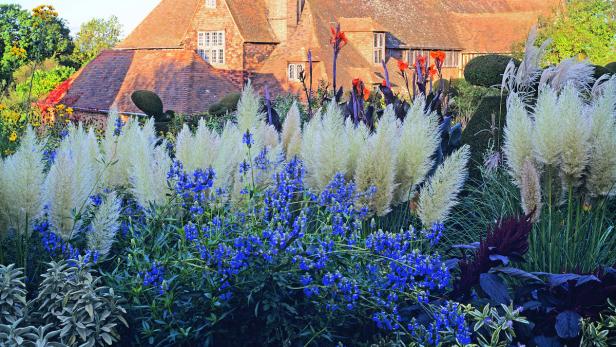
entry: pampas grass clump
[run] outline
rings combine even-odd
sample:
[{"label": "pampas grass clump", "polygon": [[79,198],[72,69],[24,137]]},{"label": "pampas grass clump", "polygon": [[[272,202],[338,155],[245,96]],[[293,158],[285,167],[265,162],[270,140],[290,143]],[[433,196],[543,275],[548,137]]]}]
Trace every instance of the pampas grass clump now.
[{"label": "pampas grass clump", "polygon": [[534,131],[532,136],[534,156],[541,163],[547,166],[555,166],[560,164],[560,158],[563,148],[563,134],[560,128],[561,123],[560,114],[560,110],[558,106],[558,97],[556,91],[548,87],[546,87],[541,90],[534,113],[535,123]]},{"label": "pampas grass clump", "polygon": [[44,169],[42,144],[39,142],[33,129],[28,127],[20,145],[15,154],[0,162],[0,220],[10,228],[22,233],[30,234],[34,220],[41,215],[43,207],[42,191],[45,177]]},{"label": "pampas grass clump", "polygon": [[587,166],[589,158],[589,141],[591,133],[590,124],[584,113],[584,106],[580,97],[573,84],[569,83],[563,90],[559,98],[560,124],[558,131],[562,132],[563,140],[563,147],[561,157],[561,170],[564,182],[566,186],[576,187],[581,184],[580,180]]}]

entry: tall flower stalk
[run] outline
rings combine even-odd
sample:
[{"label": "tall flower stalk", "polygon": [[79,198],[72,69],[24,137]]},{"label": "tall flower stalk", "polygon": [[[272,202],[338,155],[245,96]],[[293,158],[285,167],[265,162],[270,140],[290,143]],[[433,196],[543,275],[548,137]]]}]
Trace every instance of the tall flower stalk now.
[{"label": "tall flower stalk", "polygon": [[348,44],[348,40],[344,32],[341,31],[340,25],[338,22],[335,26],[331,26],[331,36],[330,43],[333,48],[333,85],[334,99],[338,102],[337,77],[337,62],[339,54],[343,47]]}]

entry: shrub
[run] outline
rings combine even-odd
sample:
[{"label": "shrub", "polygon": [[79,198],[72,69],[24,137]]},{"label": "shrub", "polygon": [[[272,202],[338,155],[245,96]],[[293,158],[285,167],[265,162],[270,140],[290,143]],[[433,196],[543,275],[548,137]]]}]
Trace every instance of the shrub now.
[{"label": "shrub", "polygon": [[[485,55],[474,58],[465,66],[464,75],[465,80],[472,84],[477,86],[490,87],[496,86],[501,84],[504,72],[508,64],[513,58],[502,55],[491,54],[489,55]],[[520,61],[515,61],[518,66]]]},{"label": "shrub", "polygon": [[[72,68],[61,65],[50,70],[39,70],[35,71],[32,81],[32,88],[31,97],[34,99],[38,99],[51,91],[62,82],[71,76],[76,71]],[[25,100],[30,92],[30,79],[28,79],[23,82],[16,85],[16,90],[17,94],[21,100]]]},{"label": "shrub", "polygon": [[607,67],[608,66],[604,67],[599,65],[593,65],[594,71],[593,77],[596,79],[600,78],[601,76],[608,75],[610,75],[614,73],[616,73]]},{"label": "shrub", "polygon": [[616,73],[616,62],[613,62],[608,64],[604,67],[613,73]]},{"label": "shrub", "polygon": [[241,95],[240,93],[230,93],[224,97],[216,103],[211,105],[208,110],[208,114],[215,116],[223,116],[227,114],[231,113],[237,110],[238,103],[240,99]]},{"label": "shrub", "polygon": [[452,111],[465,128],[477,111],[484,97],[495,96],[499,96],[499,91],[494,88],[490,88],[475,86],[462,79],[451,80],[451,83]]}]

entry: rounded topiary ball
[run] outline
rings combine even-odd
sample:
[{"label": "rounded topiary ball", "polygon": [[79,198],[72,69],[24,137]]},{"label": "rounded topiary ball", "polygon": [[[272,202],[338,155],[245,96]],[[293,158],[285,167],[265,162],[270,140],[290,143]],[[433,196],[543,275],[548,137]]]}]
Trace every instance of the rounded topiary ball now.
[{"label": "rounded topiary ball", "polygon": [[[508,64],[513,58],[508,56],[492,54],[493,55],[485,55],[474,58],[466,65],[464,72],[464,78],[470,83],[477,86],[490,87],[501,84],[502,80],[502,76]],[[516,66],[519,65],[519,61],[514,59]]]},{"label": "rounded topiary ball", "polygon": [[616,62],[613,62],[608,64],[604,67],[609,70],[613,73],[616,73]]},{"label": "rounded topiary ball", "polygon": [[229,112],[231,112],[237,110],[237,106],[239,101],[241,97],[241,93],[230,93],[223,97],[219,102],[219,104],[226,108]]}]

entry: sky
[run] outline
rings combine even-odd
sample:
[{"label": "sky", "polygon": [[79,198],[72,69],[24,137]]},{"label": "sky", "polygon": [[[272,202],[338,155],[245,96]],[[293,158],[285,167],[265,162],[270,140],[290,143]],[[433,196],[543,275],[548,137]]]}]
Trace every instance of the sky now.
[{"label": "sky", "polygon": [[18,4],[27,9],[31,9],[42,4],[46,4],[54,6],[59,13],[60,17],[66,20],[73,36],[78,32],[81,24],[95,17],[102,18],[107,18],[115,14],[119,19],[123,26],[123,36],[128,35],[153,8],[158,4],[160,0],[0,0],[0,4]]}]

